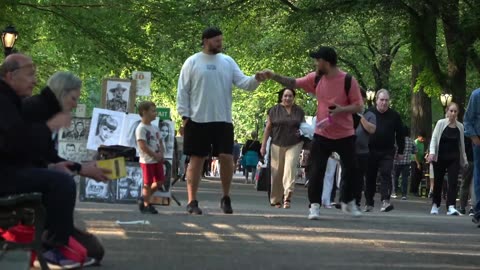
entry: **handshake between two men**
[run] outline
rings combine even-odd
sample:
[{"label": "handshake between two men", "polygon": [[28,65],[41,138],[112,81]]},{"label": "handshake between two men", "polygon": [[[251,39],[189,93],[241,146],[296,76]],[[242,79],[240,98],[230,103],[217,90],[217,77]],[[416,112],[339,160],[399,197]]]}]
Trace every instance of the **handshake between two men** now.
[{"label": "handshake between two men", "polygon": [[267,81],[265,80],[272,79],[275,74],[274,73],[274,72],[268,69],[265,69],[265,70],[257,72],[255,75],[255,79],[260,82]]}]

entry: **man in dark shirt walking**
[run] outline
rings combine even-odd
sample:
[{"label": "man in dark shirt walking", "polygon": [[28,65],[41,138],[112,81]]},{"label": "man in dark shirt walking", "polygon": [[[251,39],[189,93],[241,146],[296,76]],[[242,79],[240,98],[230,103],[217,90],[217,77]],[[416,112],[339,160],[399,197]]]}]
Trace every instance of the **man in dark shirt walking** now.
[{"label": "man in dark shirt walking", "polygon": [[[370,136],[369,149],[370,147],[370,153],[365,192],[366,203],[365,212],[369,212],[373,210],[376,185],[377,173],[380,172],[380,190],[382,203],[381,212],[387,212],[393,210],[393,206],[390,202],[390,197],[392,190],[392,171],[394,158],[403,158],[405,142],[402,131],[403,125],[399,113],[389,107],[389,91],[382,89],[377,92],[376,101],[376,107],[369,110],[376,115],[376,132]],[[395,157],[395,140],[398,148],[397,157]]]}]

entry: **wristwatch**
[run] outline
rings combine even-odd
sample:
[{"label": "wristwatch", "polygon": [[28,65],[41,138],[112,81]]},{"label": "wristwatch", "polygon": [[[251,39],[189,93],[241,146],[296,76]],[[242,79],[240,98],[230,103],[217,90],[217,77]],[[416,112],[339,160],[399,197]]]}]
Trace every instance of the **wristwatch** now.
[{"label": "wristwatch", "polygon": [[81,172],[82,166],[80,163],[75,162],[75,163],[72,164],[74,165],[69,165],[68,167],[70,171],[71,171],[75,174],[79,174],[80,170]]}]

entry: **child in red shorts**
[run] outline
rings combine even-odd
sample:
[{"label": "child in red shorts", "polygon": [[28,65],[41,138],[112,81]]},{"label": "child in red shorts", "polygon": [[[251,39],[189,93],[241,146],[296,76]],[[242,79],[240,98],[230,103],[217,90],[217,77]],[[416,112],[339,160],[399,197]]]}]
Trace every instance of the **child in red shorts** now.
[{"label": "child in red shorts", "polygon": [[141,122],[137,128],[135,134],[140,156],[140,164],[143,175],[143,188],[142,192],[144,201],[139,204],[140,211],[143,213],[157,214],[158,212],[150,203],[151,196],[164,181],[163,160],[164,147],[160,138],[160,133],[159,129],[150,123],[157,117],[156,107],[154,103],[150,101],[144,101],[138,106],[139,113],[142,118]]}]

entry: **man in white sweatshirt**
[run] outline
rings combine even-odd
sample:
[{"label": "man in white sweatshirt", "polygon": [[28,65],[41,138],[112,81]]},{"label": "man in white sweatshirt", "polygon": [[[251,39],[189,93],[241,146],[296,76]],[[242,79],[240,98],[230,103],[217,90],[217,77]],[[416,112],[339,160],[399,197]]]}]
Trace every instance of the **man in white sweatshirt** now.
[{"label": "man in white sweatshirt", "polygon": [[190,161],[187,171],[187,183],[188,199],[187,212],[191,214],[202,214],[197,201],[197,192],[200,180],[202,167],[205,159],[210,153],[219,158],[221,168],[220,175],[223,191],[223,196],[220,204],[224,213],[229,214],[233,213],[230,198],[230,187],[233,175],[233,157],[234,129],[232,123],[232,89],[234,84],[239,88],[251,91],[257,88],[260,82],[266,79],[262,73],[258,73],[254,76],[248,76],[244,75],[234,60],[230,57],[222,53],[222,46],[223,38],[222,33],[218,28],[212,27],[204,30],[202,37],[202,44],[203,50],[189,57],[182,67],[178,83],[177,104],[178,113],[182,116],[184,128],[184,154],[190,156]]}]

